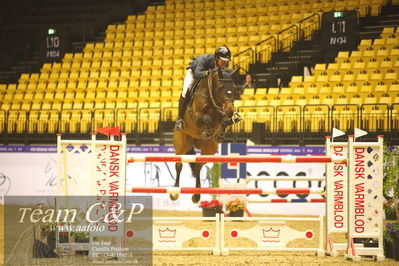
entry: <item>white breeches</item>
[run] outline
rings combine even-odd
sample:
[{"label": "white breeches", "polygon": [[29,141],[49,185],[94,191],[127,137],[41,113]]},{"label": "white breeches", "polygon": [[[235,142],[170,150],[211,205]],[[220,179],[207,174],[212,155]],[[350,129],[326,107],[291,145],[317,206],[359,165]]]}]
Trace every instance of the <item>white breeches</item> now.
[{"label": "white breeches", "polygon": [[190,69],[188,69],[186,75],[184,79],[184,83],[182,95],[183,98],[186,98],[187,90],[188,92],[189,87],[193,81],[194,80],[193,75],[193,71]]}]

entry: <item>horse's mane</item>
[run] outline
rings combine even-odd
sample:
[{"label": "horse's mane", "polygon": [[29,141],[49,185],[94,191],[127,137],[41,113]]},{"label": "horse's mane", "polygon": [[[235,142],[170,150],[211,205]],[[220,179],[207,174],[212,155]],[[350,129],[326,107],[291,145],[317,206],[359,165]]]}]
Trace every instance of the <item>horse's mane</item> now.
[{"label": "horse's mane", "polygon": [[225,73],[231,73],[235,70],[226,68],[224,69],[222,69],[222,73],[224,74]]},{"label": "horse's mane", "polygon": [[237,80],[237,76],[235,75],[233,75],[234,69],[224,68],[225,69],[221,69],[222,75],[225,78],[229,79],[233,79],[235,83]]}]

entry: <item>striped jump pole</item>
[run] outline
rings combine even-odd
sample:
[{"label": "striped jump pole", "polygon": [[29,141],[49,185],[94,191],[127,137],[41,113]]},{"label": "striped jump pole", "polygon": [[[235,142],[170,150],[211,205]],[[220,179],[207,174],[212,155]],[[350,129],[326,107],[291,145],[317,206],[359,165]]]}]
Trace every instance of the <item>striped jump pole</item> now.
[{"label": "striped jump pole", "polygon": [[312,190],[308,188],[288,188],[274,189],[248,188],[204,188],[182,187],[134,187],[127,193],[146,193],[169,194],[256,194],[260,195],[267,194],[274,194],[278,195],[291,194],[324,194],[325,191],[322,189],[314,189]]},{"label": "striped jump pole", "polygon": [[324,177],[317,177],[297,176],[293,177],[287,176],[257,176],[255,177],[249,177],[245,178],[246,182],[253,181],[323,181],[327,179]]},{"label": "striped jump pole", "polygon": [[293,156],[289,155],[283,156],[251,156],[247,155],[243,156],[223,156],[193,155],[179,155],[159,156],[137,155],[132,155],[128,161],[128,163],[139,162],[177,162],[200,163],[267,163],[326,163],[345,162],[347,158],[340,156]]},{"label": "striped jump pole", "polygon": [[248,203],[325,203],[326,201],[325,197],[320,199],[265,199],[251,200],[247,200]]}]

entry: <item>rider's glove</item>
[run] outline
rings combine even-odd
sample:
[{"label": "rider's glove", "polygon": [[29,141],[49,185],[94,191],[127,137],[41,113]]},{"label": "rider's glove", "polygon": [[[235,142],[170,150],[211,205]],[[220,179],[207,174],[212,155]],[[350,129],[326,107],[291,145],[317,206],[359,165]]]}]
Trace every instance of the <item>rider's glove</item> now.
[{"label": "rider's glove", "polygon": [[206,71],[206,76],[209,76],[216,72],[216,69],[208,69],[210,70]]}]

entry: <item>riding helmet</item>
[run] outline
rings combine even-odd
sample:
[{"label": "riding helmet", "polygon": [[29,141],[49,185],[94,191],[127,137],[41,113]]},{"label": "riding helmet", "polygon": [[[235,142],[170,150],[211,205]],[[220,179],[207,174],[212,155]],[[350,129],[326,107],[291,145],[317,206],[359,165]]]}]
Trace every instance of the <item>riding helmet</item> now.
[{"label": "riding helmet", "polygon": [[215,58],[219,58],[224,61],[231,61],[231,53],[229,49],[225,46],[220,46],[222,47],[217,48],[215,52]]}]

